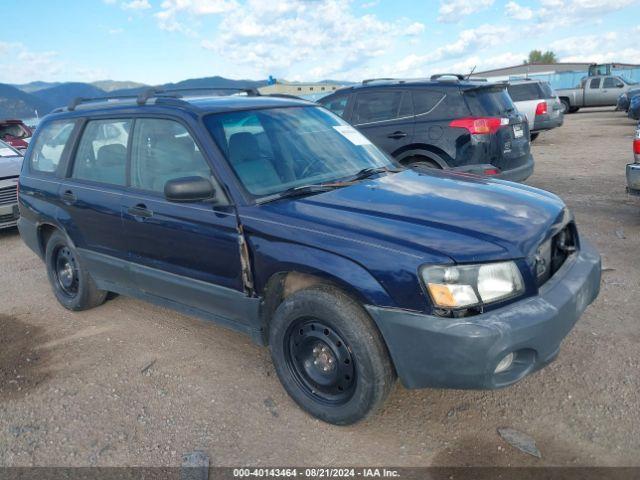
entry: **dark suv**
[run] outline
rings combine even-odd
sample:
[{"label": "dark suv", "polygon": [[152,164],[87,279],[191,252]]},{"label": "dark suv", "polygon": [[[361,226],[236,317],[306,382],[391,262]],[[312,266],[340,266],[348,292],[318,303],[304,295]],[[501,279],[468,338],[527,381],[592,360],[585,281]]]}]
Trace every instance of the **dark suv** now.
[{"label": "dark suv", "polygon": [[529,128],[523,116],[517,112],[503,84],[469,81],[456,77],[434,76],[430,81],[370,80],[358,85],[341,89],[318,101],[356,127],[375,144],[404,165],[416,165],[478,173],[515,181],[523,181],[533,173],[534,163],[530,150]]},{"label": "dark suv", "polygon": [[178,98],[176,93],[151,92],[138,99],[75,103],[44,118],[27,153],[19,182],[20,234],[27,245],[43,258],[56,299],[71,311],[100,306],[111,292],[136,297],[219,323],[250,335],[256,342],[269,346],[277,373],[289,395],[308,412],[328,422],[348,425],[380,407],[398,375],[406,387],[498,388],[512,384],[554,359],[564,338],[599,290],[600,256],[578,233],[571,213],[557,196],[537,189],[468,174],[402,168],[342,119],[316,104],[298,100],[252,96]]}]

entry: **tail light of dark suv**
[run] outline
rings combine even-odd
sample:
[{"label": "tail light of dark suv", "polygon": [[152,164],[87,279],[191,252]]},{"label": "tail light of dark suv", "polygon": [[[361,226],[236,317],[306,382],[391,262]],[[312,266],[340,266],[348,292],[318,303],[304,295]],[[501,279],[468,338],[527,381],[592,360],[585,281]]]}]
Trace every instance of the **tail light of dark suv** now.
[{"label": "tail light of dark suv", "polygon": [[464,118],[456,119],[450,122],[449,126],[453,128],[463,128],[469,131],[470,134],[475,135],[488,135],[497,132],[500,128],[509,124],[509,119],[500,117],[466,117]]}]

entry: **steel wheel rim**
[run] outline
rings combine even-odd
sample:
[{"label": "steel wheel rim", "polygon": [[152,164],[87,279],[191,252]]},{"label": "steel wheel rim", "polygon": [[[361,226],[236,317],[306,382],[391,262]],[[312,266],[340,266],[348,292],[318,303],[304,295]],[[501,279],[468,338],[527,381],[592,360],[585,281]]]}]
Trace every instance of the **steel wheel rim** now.
[{"label": "steel wheel rim", "polygon": [[356,387],[356,367],[352,351],[338,330],[334,328],[326,322],[318,319],[300,319],[292,324],[287,333],[284,346],[286,363],[300,389],[309,397],[318,402],[331,405],[341,405],[347,403],[352,397]]},{"label": "steel wheel rim", "polygon": [[65,296],[72,298],[77,295],[79,288],[79,279],[77,262],[75,256],[68,246],[61,246],[56,251],[54,258],[53,266],[54,274],[58,287]]}]

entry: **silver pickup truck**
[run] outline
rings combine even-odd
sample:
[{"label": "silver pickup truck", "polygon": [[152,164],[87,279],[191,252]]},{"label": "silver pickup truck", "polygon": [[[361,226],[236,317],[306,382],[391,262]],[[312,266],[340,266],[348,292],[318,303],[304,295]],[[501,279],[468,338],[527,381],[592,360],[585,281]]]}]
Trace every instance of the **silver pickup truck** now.
[{"label": "silver pickup truck", "polygon": [[618,98],[621,94],[637,85],[622,77],[611,75],[602,75],[598,76],[592,76],[583,78],[579,87],[571,89],[558,89],[556,92],[562,103],[563,113],[573,113],[584,107],[611,106],[616,106]]}]

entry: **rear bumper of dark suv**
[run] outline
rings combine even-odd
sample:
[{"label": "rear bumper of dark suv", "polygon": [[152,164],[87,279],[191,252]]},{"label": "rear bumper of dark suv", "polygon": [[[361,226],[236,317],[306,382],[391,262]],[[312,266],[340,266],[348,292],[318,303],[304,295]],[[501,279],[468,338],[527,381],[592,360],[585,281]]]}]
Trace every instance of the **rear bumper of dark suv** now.
[{"label": "rear bumper of dark suv", "polygon": [[[524,162],[512,168],[506,169],[501,171],[497,174],[490,176],[492,177],[517,182],[523,182],[533,174],[534,170],[534,161],[533,157],[530,153],[526,158]],[[497,168],[490,164],[474,164],[451,168],[453,171],[483,175],[485,175],[486,170],[494,170]]]},{"label": "rear bumper of dark suv", "polygon": [[[600,286],[601,264],[599,253],[584,240],[582,249],[567,260],[557,273],[541,287],[538,295],[480,315],[455,319],[420,314],[397,309],[368,306],[367,309],[380,329],[388,347],[401,381],[408,388],[425,388],[494,389],[510,385],[554,360],[564,339],[586,308],[598,295]],[[511,366],[500,373],[495,373],[498,363],[511,353],[515,354]]]}]

